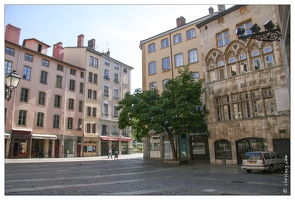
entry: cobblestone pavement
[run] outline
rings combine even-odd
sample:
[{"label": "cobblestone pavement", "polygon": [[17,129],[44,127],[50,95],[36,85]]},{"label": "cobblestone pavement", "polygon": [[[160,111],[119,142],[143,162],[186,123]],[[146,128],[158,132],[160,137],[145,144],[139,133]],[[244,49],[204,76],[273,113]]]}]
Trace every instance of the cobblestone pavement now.
[{"label": "cobblestone pavement", "polygon": [[123,196],[140,195],[284,195],[290,196],[290,174],[285,174],[285,170],[277,171],[272,174],[265,172],[254,171],[250,174],[241,169],[240,165],[229,165],[199,164],[195,162],[179,165],[171,165],[163,164],[163,160],[159,159],[144,159],[140,155],[133,155],[119,156],[119,160],[109,159],[107,157],[75,158],[53,159],[55,158],[43,159],[5,159],[5,196],[24,195],[102,195],[106,196],[117,195]]}]

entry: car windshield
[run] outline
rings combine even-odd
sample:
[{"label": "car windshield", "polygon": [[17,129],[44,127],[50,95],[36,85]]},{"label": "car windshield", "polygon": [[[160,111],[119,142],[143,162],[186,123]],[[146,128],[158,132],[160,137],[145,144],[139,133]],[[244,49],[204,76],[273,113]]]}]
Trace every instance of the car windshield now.
[{"label": "car windshield", "polygon": [[261,153],[255,152],[247,152],[249,153],[245,153],[244,158],[244,159],[249,160],[257,160],[261,159]]}]

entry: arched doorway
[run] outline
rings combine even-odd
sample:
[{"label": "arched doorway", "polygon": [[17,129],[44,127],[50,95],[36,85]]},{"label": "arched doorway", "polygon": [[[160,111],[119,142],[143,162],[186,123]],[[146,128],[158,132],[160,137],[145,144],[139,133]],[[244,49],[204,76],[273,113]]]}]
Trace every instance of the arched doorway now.
[{"label": "arched doorway", "polygon": [[246,138],[236,141],[237,155],[237,162],[238,164],[242,164],[242,157],[245,152],[252,151],[267,151],[267,142],[265,138]]}]

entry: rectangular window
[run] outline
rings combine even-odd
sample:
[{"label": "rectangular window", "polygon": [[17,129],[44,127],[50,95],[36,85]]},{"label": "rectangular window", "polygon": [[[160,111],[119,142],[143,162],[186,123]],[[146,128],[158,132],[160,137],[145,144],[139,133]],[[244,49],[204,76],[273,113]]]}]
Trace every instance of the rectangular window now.
[{"label": "rectangular window", "polygon": [[43,122],[44,124],[44,113],[38,112],[37,115],[37,122],[36,126],[39,127],[43,127],[44,126]]},{"label": "rectangular window", "polygon": [[182,42],[182,38],[180,33],[176,35],[173,37],[174,44],[176,44]]},{"label": "rectangular window", "polygon": [[148,45],[148,52],[150,53],[155,51],[156,50],[155,47],[155,43],[151,43],[153,44]]},{"label": "rectangular window", "polygon": [[109,66],[110,64],[108,60],[105,60],[105,65]]},{"label": "rectangular window", "polygon": [[84,80],[84,72],[80,72],[80,78],[83,78]]},{"label": "rectangular window", "polygon": [[63,71],[63,65],[59,64],[57,64],[57,70],[59,71]]},{"label": "rectangular window", "polygon": [[92,97],[92,90],[90,89],[88,89],[88,98],[91,99]]},{"label": "rectangular window", "polygon": [[240,69],[242,73],[246,73],[248,71],[247,64],[245,63],[240,63]]},{"label": "rectangular window", "polygon": [[94,58],[94,67],[97,68],[98,68],[98,59],[96,58]]},{"label": "rectangular window", "polygon": [[108,86],[104,86],[104,95],[105,97],[109,97],[109,87]]},{"label": "rectangular window", "polygon": [[153,82],[149,84],[150,91],[151,90],[153,90],[157,88],[157,83],[155,82]]},{"label": "rectangular window", "polygon": [[109,70],[105,70],[104,73],[104,79],[109,80],[110,80],[109,75]]},{"label": "rectangular window", "polygon": [[46,93],[44,92],[39,92],[39,96],[38,103],[40,105],[45,105]]},{"label": "rectangular window", "polygon": [[259,55],[259,51],[258,50],[254,50],[253,52],[252,50],[252,54],[253,58],[254,56],[258,56]]},{"label": "rectangular window", "polygon": [[200,79],[199,78],[199,72],[193,72],[193,78],[196,80]]},{"label": "rectangular window", "polygon": [[41,71],[40,82],[40,83],[45,84],[47,84],[47,77],[48,73],[44,71]]},{"label": "rectangular window", "polygon": [[229,63],[233,63],[236,62],[235,57],[231,57],[230,59],[229,57]]},{"label": "rectangular window", "polygon": [[239,98],[239,94],[233,94],[231,100],[232,98],[232,102],[236,102],[240,100]]},{"label": "rectangular window", "polygon": [[240,62],[241,60],[245,60],[246,59],[246,55],[244,54],[240,55],[239,58]]},{"label": "rectangular window", "polygon": [[60,116],[58,115],[54,115],[53,120],[53,128],[59,128]]},{"label": "rectangular window", "polygon": [[80,86],[79,91],[82,95],[84,92],[84,83],[80,82]]},{"label": "rectangular window", "polygon": [[59,108],[61,107],[61,96],[57,95],[55,95],[54,106],[54,107]]},{"label": "rectangular window", "polygon": [[83,101],[80,100],[79,103],[79,109],[78,107],[79,112],[83,112]]},{"label": "rectangular window", "polygon": [[274,115],[275,113],[275,107],[274,109],[275,105],[274,100],[273,98],[266,98],[268,99],[264,99],[264,103],[265,107],[266,115]]},{"label": "rectangular window", "polygon": [[72,130],[73,128],[73,118],[69,117],[67,121],[68,122],[67,125],[67,129],[68,129]]},{"label": "rectangular window", "polygon": [[235,119],[239,119],[242,118],[240,104],[233,104],[234,112],[234,117]]},{"label": "rectangular window", "polygon": [[104,116],[108,116],[108,104],[104,104],[103,107],[104,105],[103,112]]},{"label": "rectangular window", "polygon": [[114,68],[117,70],[119,70],[119,65],[118,64],[114,64]]},{"label": "rectangular window", "polygon": [[62,76],[57,75],[56,78],[56,87],[58,88],[62,88]]},{"label": "rectangular window", "polygon": [[224,111],[223,109],[224,115],[224,120],[230,120],[231,118],[231,113],[230,106],[228,105],[224,105],[223,107]]},{"label": "rectangular window", "polygon": [[170,68],[170,61],[169,57],[165,57],[167,58],[163,58],[162,61],[162,67],[163,71],[169,70]]},{"label": "rectangular window", "polygon": [[257,58],[253,59],[253,65],[255,70],[257,70],[261,69],[261,65],[260,58]]},{"label": "rectangular window", "polygon": [[265,54],[268,53],[272,52],[272,51],[271,47],[265,47],[263,50]]},{"label": "rectangular window", "polygon": [[70,110],[74,110],[74,99],[69,99],[68,104],[68,109]]},{"label": "rectangular window", "polygon": [[169,43],[168,38],[166,38],[162,40],[161,43],[161,48],[164,48],[169,46]]},{"label": "rectangular window", "polygon": [[12,62],[5,60],[5,74],[7,75],[11,73],[12,69],[12,64],[13,66]]},{"label": "rectangular window", "polygon": [[149,64],[149,74],[156,74],[156,62],[154,61],[150,63]]},{"label": "rectangular window", "polygon": [[222,121],[222,110],[221,112],[222,108],[223,107],[216,107],[217,121]]},{"label": "rectangular window", "polygon": [[260,100],[254,100],[253,103],[253,111],[254,117],[256,117],[260,115],[261,111],[260,107],[262,106],[260,105],[260,103],[261,105]]},{"label": "rectangular window", "polygon": [[118,118],[117,117],[119,116],[118,113],[117,107],[119,106],[114,106],[114,117]]},{"label": "rectangular window", "polygon": [[91,116],[91,107],[88,106],[87,109],[87,116]]},{"label": "rectangular window", "polygon": [[189,52],[189,63],[193,63],[198,61],[197,54],[197,50],[195,49],[191,50]]},{"label": "rectangular window", "polygon": [[237,74],[237,69],[235,65],[233,66],[231,66],[231,76],[236,76]]},{"label": "rectangular window", "polygon": [[94,59],[91,55],[89,58],[89,66],[93,66],[94,60]]},{"label": "rectangular window", "polygon": [[238,26],[238,28],[242,28],[245,29],[245,35],[249,35],[252,34],[251,28],[252,26],[252,22],[250,21],[249,21],[245,22],[245,23]]},{"label": "rectangular window", "polygon": [[26,119],[27,111],[23,110],[19,110],[18,123],[18,125],[24,125],[25,127],[26,123]]},{"label": "rectangular window", "polygon": [[249,102],[242,102],[242,108],[243,118],[249,118],[250,116],[250,107]]},{"label": "rectangular window", "polygon": [[191,29],[187,31],[187,39],[190,39],[196,37],[196,34],[195,29]]},{"label": "rectangular window", "polygon": [[87,133],[91,133],[91,125],[92,124],[88,123],[86,125],[86,131]]},{"label": "rectangular window", "polygon": [[181,52],[180,54],[176,54],[175,57],[175,61],[176,67],[183,66],[183,55]]},{"label": "rectangular window", "polygon": [[69,89],[71,91],[75,91],[75,80],[70,80]]},{"label": "rectangular window", "polygon": [[33,56],[29,54],[25,53],[25,60],[31,62],[33,62]]},{"label": "rectangular window", "polygon": [[96,112],[97,114],[96,110],[97,112],[97,108],[92,108],[92,117],[96,117]]},{"label": "rectangular window", "polygon": [[272,97],[272,95],[271,88],[267,88],[262,90],[263,97]]},{"label": "rectangular window", "polygon": [[76,75],[76,70],[71,68],[70,71],[71,76],[72,75]]},{"label": "rectangular window", "polygon": [[92,124],[92,133],[96,133],[96,124]]},{"label": "rectangular window", "polygon": [[229,36],[228,31],[224,31],[224,32],[217,34],[218,47],[221,47],[229,44],[230,40],[229,41]]},{"label": "rectangular window", "polygon": [[88,82],[92,82],[93,74],[94,73],[90,72],[89,71]]},{"label": "rectangular window", "polygon": [[272,55],[267,55],[266,57],[265,55],[265,60],[267,68],[268,67],[270,67],[274,66],[274,63]]},{"label": "rectangular window", "polygon": [[14,56],[14,54],[15,50],[12,48],[6,46],[5,50],[5,54],[7,54],[13,56]]},{"label": "rectangular window", "polygon": [[96,84],[97,84],[97,74],[93,74],[93,83]]},{"label": "rectangular window", "polygon": [[114,75],[114,81],[115,83],[119,83],[119,75],[120,74],[116,73]]},{"label": "rectangular window", "polygon": [[29,90],[25,88],[21,88],[21,92],[20,99],[21,102],[28,102],[28,96]]},{"label": "rectangular window", "polygon": [[42,61],[41,65],[47,67],[49,67],[49,61],[48,60],[42,59]]},{"label": "rectangular window", "polygon": [[93,90],[93,99],[96,100],[97,98],[97,91]]},{"label": "rectangular window", "polygon": [[241,100],[248,100],[249,98],[249,96],[247,92],[243,93],[241,93]]},{"label": "rectangular window", "polygon": [[24,66],[23,73],[23,77],[21,78],[28,80],[30,80],[31,74],[31,68],[27,66]]},{"label": "rectangular window", "polygon": [[119,90],[115,88],[114,91],[114,99],[119,99]]}]

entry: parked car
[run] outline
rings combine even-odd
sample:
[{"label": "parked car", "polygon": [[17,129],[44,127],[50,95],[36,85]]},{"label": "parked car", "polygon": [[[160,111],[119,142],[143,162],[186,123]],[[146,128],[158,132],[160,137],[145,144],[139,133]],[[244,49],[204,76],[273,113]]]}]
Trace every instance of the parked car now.
[{"label": "parked car", "polygon": [[284,164],[285,166],[284,160],[280,155],[274,152],[262,151],[256,151],[252,152],[246,152],[243,156],[243,161],[241,167],[241,168],[246,170],[249,174],[252,170],[257,170],[268,171],[271,173],[278,169],[284,169]]}]

